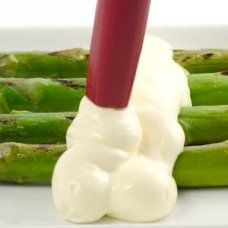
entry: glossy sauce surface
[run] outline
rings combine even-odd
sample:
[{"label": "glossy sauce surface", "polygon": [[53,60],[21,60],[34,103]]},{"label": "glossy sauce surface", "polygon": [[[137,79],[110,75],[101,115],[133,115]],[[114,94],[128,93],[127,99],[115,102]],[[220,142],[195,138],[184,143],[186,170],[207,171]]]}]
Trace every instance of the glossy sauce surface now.
[{"label": "glossy sauce surface", "polygon": [[177,187],[172,175],[172,171],[176,158],[183,149],[185,137],[177,118],[181,107],[191,106],[190,94],[185,70],[173,61],[171,47],[165,42],[155,37],[146,37],[144,43],[131,98],[128,107],[118,110],[100,107],[91,102],[86,96],[82,99],[78,114],[67,132],[67,150],[58,161],[53,174],[52,188],[55,205],[58,211],[65,219],[80,223],[93,222],[107,215],[120,219],[139,222],[150,222],[164,217],[170,213],[175,204],[177,196]]}]

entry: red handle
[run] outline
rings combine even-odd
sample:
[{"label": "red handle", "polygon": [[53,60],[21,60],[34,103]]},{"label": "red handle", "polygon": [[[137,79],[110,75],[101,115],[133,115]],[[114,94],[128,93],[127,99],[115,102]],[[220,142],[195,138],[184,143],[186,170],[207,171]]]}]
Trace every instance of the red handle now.
[{"label": "red handle", "polygon": [[97,105],[102,107],[117,108],[122,108],[127,107],[133,83],[142,46],[148,14],[149,12],[150,0],[98,0],[95,21],[91,46],[91,55],[90,53],[86,96]]}]

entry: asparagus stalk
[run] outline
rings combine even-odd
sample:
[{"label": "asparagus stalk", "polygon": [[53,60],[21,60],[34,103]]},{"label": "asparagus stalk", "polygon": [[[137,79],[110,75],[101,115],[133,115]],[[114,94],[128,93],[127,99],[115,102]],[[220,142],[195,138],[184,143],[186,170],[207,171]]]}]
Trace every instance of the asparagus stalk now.
[{"label": "asparagus stalk", "polygon": [[71,123],[76,114],[77,113],[31,113],[29,114],[23,113],[19,114],[4,114],[0,115],[0,142],[16,142],[36,144],[48,144],[61,143],[65,143],[65,137],[67,129]]},{"label": "asparagus stalk", "polygon": [[48,145],[42,144],[38,145],[15,143],[2,143],[0,146],[0,182],[8,182],[22,184],[27,184],[31,183],[38,184],[50,183],[51,177],[56,161],[65,150],[66,149],[65,145],[54,145],[56,144]]},{"label": "asparagus stalk", "polygon": [[26,110],[34,112],[59,112],[75,110],[78,108],[81,99],[85,92],[85,79],[76,78],[67,80],[63,79],[55,79],[33,78],[29,79],[9,78],[0,78],[0,113],[9,113],[13,110]]},{"label": "asparagus stalk", "polygon": [[[80,101],[85,92],[86,78],[62,79],[54,79],[34,78],[30,79],[16,78],[0,78],[0,113],[9,113],[13,110],[26,110],[34,112],[58,112],[73,111],[77,110]],[[223,77],[221,73],[214,73],[209,76],[204,74],[200,75],[189,75],[189,82],[193,104],[194,105],[228,105],[228,77]]]},{"label": "asparagus stalk", "polygon": [[[65,138],[66,132],[72,120],[77,114],[72,112],[58,113],[30,113],[30,114],[22,112],[21,114],[4,114],[0,115],[0,142],[16,142],[36,144],[42,144],[65,143]],[[209,143],[220,142],[228,139],[228,106],[195,106],[197,107],[183,108],[181,111],[179,117],[179,121],[186,135],[186,145],[208,144]]]},{"label": "asparagus stalk", "polygon": [[211,73],[221,71],[228,71],[228,50],[216,50],[210,49],[212,50],[179,50],[175,51],[174,55],[174,59],[191,73]]},{"label": "asparagus stalk", "polygon": [[[8,182],[22,184],[50,184],[53,169],[58,158],[65,150],[66,148],[64,144],[58,145],[46,145],[42,144],[36,145],[32,144],[8,143],[2,143],[0,146],[0,182]],[[178,158],[174,168],[173,175],[176,180],[179,187],[209,187],[228,186],[228,141],[222,143],[207,145],[186,147],[184,151]]]},{"label": "asparagus stalk", "polygon": [[189,76],[189,85],[191,93],[192,102],[194,106],[201,105],[225,105],[228,101],[228,77],[224,76],[227,74],[228,76],[228,71],[226,72],[210,74],[193,74]]},{"label": "asparagus stalk", "polygon": [[200,145],[207,144],[224,141],[228,139],[228,106],[196,106],[189,108],[183,108],[179,115],[179,121],[185,133],[185,145]]},{"label": "asparagus stalk", "polygon": [[81,49],[74,49],[70,51],[55,52],[53,53],[36,52],[20,53],[2,53],[0,56],[0,77],[14,77],[18,78],[22,77],[24,78],[45,77],[56,78],[63,77],[61,78],[70,77],[75,77],[73,78],[81,77],[85,77],[87,68],[88,51]]},{"label": "asparagus stalk", "polygon": [[[4,53],[0,54],[0,77],[14,77],[18,78],[21,77],[30,78],[37,77],[64,78],[68,78],[85,77],[87,69],[87,64],[89,52],[85,50],[81,49],[73,49],[69,50],[65,50],[51,53],[39,52],[8,53]],[[174,57],[177,62],[184,67],[191,73],[211,73],[221,71],[228,71],[228,50],[178,50],[174,52]]]},{"label": "asparagus stalk", "polygon": [[207,187],[228,186],[228,141],[225,141],[221,143],[198,146],[191,146],[185,147],[184,153],[181,153],[176,162],[173,173],[174,178],[177,182],[178,186],[183,187]]}]

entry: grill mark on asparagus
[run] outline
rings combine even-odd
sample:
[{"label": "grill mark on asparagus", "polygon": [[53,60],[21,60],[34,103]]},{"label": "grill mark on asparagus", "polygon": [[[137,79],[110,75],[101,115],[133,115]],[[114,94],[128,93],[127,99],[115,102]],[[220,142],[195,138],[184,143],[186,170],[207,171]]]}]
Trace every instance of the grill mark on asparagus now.
[{"label": "grill mark on asparagus", "polygon": [[228,76],[228,70],[221,72],[221,75],[224,76]]},{"label": "grill mark on asparagus", "polygon": [[10,87],[14,85],[14,83],[10,81],[6,80],[5,79],[4,83],[6,86],[10,86]]},{"label": "grill mark on asparagus", "polygon": [[58,56],[68,58],[73,58],[77,60],[88,60],[89,56],[89,51],[81,48],[77,48],[75,49],[71,49],[60,51],[55,51],[47,54],[49,55]]},{"label": "grill mark on asparagus", "polygon": [[39,151],[43,152],[47,151],[49,146],[45,144],[41,144],[36,147]]},{"label": "grill mark on asparagus", "polygon": [[4,59],[7,55],[5,54],[0,54],[0,59]]},{"label": "grill mark on asparagus", "polygon": [[14,122],[14,121],[6,119],[0,119],[0,125],[6,125]]},{"label": "grill mark on asparagus", "polygon": [[203,57],[205,60],[209,60],[214,54],[215,53],[207,53],[203,55]]},{"label": "grill mark on asparagus", "polygon": [[83,89],[86,87],[84,85],[80,85],[75,83],[75,82],[69,80],[61,79],[55,79],[57,80],[53,80],[63,85],[73,89],[75,90],[79,89]]},{"label": "grill mark on asparagus", "polygon": [[65,115],[65,119],[72,121],[74,120],[74,116],[67,115],[66,117]]},{"label": "grill mark on asparagus", "polygon": [[190,56],[186,56],[184,59],[183,58],[181,62],[184,63],[188,61],[188,60],[192,58]]}]

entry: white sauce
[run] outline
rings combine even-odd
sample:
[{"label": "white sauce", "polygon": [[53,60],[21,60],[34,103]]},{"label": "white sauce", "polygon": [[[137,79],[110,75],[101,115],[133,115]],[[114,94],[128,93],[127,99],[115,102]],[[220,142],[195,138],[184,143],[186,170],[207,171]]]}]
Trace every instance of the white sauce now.
[{"label": "white sauce", "polygon": [[177,187],[172,175],[172,171],[176,158],[183,149],[185,137],[177,118],[181,107],[186,106],[191,106],[191,102],[186,73],[182,68],[173,61],[171,47],[165,42],[157,38],[147,37],[145,40],[130,103],[127,108],[119,110],[98,107],[85,97],[82,99],[78,114],[67,132],[67,150],[58,161],[53,174],[52,188],[55,206],[61,215],[66,219],[78,223],[95,221],[107,215],[120,219],[139,222],[147,222],[159,219],[169,214],[175,204],[177,196]]}]

